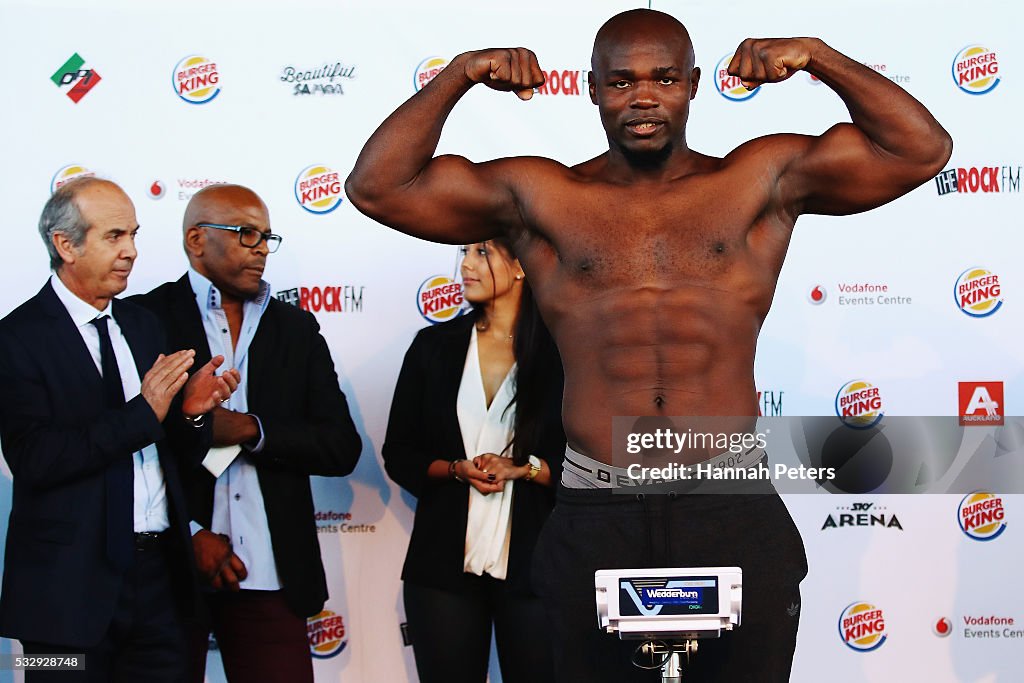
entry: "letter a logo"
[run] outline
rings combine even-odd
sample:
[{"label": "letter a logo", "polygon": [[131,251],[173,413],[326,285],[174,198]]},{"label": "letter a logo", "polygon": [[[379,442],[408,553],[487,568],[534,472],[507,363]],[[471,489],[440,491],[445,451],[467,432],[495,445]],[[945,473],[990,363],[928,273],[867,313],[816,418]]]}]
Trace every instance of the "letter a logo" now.
[{"label": "letter a logo", "polygon": [[1004,424],[1003,382],[959,382],[959,405],[960,425],[965,426],[998,426]]}]

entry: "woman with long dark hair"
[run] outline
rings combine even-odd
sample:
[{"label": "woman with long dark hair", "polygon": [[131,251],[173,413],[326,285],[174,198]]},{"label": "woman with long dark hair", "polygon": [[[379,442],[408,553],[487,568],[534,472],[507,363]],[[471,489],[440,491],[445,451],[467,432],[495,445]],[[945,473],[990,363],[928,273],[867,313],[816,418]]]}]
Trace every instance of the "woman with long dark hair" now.
[{"label": "woman with long dark hair", "polygon": [[481,683],[486,679],[492,624],[504,683],[553,681],[553,664],[542,604],[529,587],[529,566],[537,536],[553,504],[565,443],[560,417],[562,370],[556,347],[539,315],[520,264],[507,240],[497,239],[465,246],[461,268],[465,298],[473,305],[473,311],[453,321],[420,330],[407,353],[395,391],[382,457],[392,479],[419,499],[402,577],[407,621],[420,680],[426,683]]}]

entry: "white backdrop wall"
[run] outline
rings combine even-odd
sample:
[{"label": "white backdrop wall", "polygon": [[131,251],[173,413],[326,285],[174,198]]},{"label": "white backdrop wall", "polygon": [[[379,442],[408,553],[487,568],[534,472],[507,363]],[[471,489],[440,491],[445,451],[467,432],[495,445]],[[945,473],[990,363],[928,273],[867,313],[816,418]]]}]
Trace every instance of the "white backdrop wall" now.
[{"label": "white backdrop wall", "polygon": [[[416,680],[411,651],[403,642],[399,576],[415,502],[387,479],[379,459],[395,377],[414,331],[427,323],[416,304],[422,282],[455,273],[456,248],[419,242],[363,218],[337,191],[320,204],[302,204],[295,187],[302,173],[347,175],[364,141],[384,117],[413,93],[418,72],[468,49],[502,45],[529,46],[559,84],[526,103],[483,89],[471,92],[452,114],[439,149],[478,159],[537,153],[571,164],[598,154],[606,146],[595,109],[586,96],[586,74],[594,32],[609,15],[644,3],[602,0],[585,3],[375,2],[201,2],[145,3],[111,0],[83,3],[0,1],[0,55],[8,66],[0,122],[3,159],[0,205],[5,208],[0,315],[35,293],[47,277],[47,255],[34,227],[52,185],[80,168],[119,182],[135,201],[142,230],[129,293],[144,291],[184,272],[179,226],[188,197],[206,182],[229,181],[253,187],[270,207],[273,230],[286,238],[265,273],[275,293],[315,310],[365,444],[358,469],[345,479],[313,480],[331,596],[325,616],[310,626],[317,681]],[[835,94],[803,73],[739,102],[721,92],[715,66],[746,36],[815,35],[894,80],[924,102],[955,138],[951,169],[964,169],[965,191],[942,194],[934,181],[887,207],[849,218],[805,216],[799,222],[760,342],[754,371],[766,414],[830,415],[841,387],[856,379],[877,387],[889,415],[957,415],[961,383],[998,382],[1004,414],[1019,413],[1024,397],[1020,171],[1024,161],[1019,122],[1024,101],[1024,60],[1019,33],[1023,11],[1011,0],[958,3],[947,0],[764,3],[665,0],[652,5],[682,19],[690,28],[703,78],[690,118],[689,144],[720,156],[748,138],[772,132],[820,133],[848,115]],[[1004,533],[984,543],[961,531],[956,518],[962,496],[792,496],[786,499],[804,535],[810,562],[793,681],[1017,681],[1024,658],[1024,599],[1016,581],[1024,544],[1016,528],[1021,500],[996,491],[1005,511]],[[885,615],[885,641],[847,642],[837,627],[845,607],[871,604]],[[962,310],[951,294],[962,272],[982,269],[997,276],[1001,289],[982,310]],[[175,76],[187,56],[218,78],[206,96],[180,97]],[[955,60],[966,53],[999,73],[957,85]],[[885,525],[822,526],[870,503]],[[969,620],[992,616],[1015,621],[982,638]],[[10,472],[0,480],[0,513],[10,508]],[[83,77],[58,86],[68,62]],[[972,191],[971,169],[982,169],[985,188]],[[209,680],[223,680],[212,652]],[[303,83],[298,89],[293,74],[319,71]],[[18,643],[1,642],[0,652],[18,651]],[[20,678],[0,671],[0,683]]]}]

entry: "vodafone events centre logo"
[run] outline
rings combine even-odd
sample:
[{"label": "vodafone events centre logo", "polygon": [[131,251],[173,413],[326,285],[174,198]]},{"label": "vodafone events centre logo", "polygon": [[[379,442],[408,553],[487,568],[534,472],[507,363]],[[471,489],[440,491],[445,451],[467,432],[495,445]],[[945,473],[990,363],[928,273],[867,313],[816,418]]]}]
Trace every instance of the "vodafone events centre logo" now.
[{"label": "vodafone events centre logo", "polygon": [[984,46],[974,44],[966,47],[959,51],[954,58],[951,71],[953,80],[956,85],[961,91],[973,95],[982,95],[992,91],[1000,82],[998,57],[996,52]]},{"label": "vodafone events centre logo", "polygon": [[86,67],[85,60],[76,52],[60,67],[51,76],[51,81],[62,90],[67,88],[66,95],[76,104],[101,81],[101,77],[95,70]]},{"label": "vodafone events centre logo", "polygon": [[733,101],[745,101],[754,97],[760,90],[760,86],[749,91],[741,82],[741,78],[728,74],[728,66],[733,56],[732,52],[719,60],[714,72],[715,76],[715,84],[716,88],[721,95],[727,99]]},{"label": "vodafone events centre logo", "polygon": [[971,493],[964,497],[958,508],[957,517],[960,528],[966,536],[977,541],[990,541],[1000,536],[1006,530],[1005,510],[1003,498],[997,494],[981,491]]},{"label": "vodafone events centre logo", "polygon": [[189,55],[178,62],[172,74],[172,84],[178,97],[189,104],[205,104],[213,100],[220,92],[220,76],[218,65],[207,57],[196,55]]},{"label": "vodafone events centre logo", "polygon": [[935,635],[941,638],[947,637],[951,635],[953,630],[953,625],[949,618],[941,617],[933,623],[932,630]]},{"label": "vodafone events centre logo", "polygon": [[79,164],[70,164],[59,169],[54,175],[52,179],[50,188],[51,194],[65,184],[78,178],[87,177],[96,177],[95,172]]},{"label": "vodafone events centre logo", "polygon": [[1004,424],[1003,395],[1004,397],[1003,382],[959,382],[959,422],[961,426],[1000,426]]},{"label": "vodafone events centre logo", "polygon": [[315,658],[324,659],[332,657],[340,653],[347,645],[346,630],[342,616],[330,610],[325,609],[318,614],[307,619],[307,637],[311,655]]},{"label": "vodafone events centre logo", "polygon": [[877,387],[864,380],[853,380],[843,385],[837,393],[835,401],[835,411],[845,425],[858,429],[867,429],[877,424],[884,415],[882,398]]},{"label": "vodafone events centre logo", "polygon": [[418,64],[414,72],[413,79],[414,90],[417,92],[420,90],[443,70],[448,64],[448,60],[440,57],[432,56],[434,57],[427,57]]},{"label": "vodafone events centre logo", "polygon": [[962,312],[971,317],[980,318],[991,316],[999,310],[1003,304],[1001,297],[1001,288],[999,276],[991,271],[978,267],[971,267],[961,273],[955,281],[953,293],[955,303]]},{"label": "vodafone events centre logo", "polygon": [[828,290],[822,285],[815,285],[807,294],[808,301],[813,305],[821,305],[828,299]]},{"label": "vodafone events centre logo", "polygon": [[302,208],[312,213],[319,214],[326,214],[337,208],[343,202],[343,186],[339,173],[326,166],[319,164],[314,164],[303,169],[296,178],[294,189],[296,199]]},{"label": "vodafone events centre logo", "polygon": [[417,292],[417,306],[421,315],[432,324],[436,324],[454,319],[463,312],[463,291],[462,284],[449,277],[441,275],[436,275],[425,280],[420,286]]},{"label": "vodafone events centre logo", "polygon": [[840,637],[845,645],[858,652],[869,652],[877,649],[883,645],[887,638],[885,618],[881,609],[867,602],[860,601],[849,604],[841,613],[838,624]]}]

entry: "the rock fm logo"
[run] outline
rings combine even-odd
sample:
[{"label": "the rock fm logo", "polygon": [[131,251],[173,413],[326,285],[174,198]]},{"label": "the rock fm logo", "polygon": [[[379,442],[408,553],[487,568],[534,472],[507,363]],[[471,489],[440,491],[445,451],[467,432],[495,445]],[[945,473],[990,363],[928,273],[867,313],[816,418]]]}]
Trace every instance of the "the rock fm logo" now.
[{"label": "the rock fm logo", "polygon": [[311,655],[315,658],[324,659],[332,657],[341,652],[347,646],[346,630],[342,616],[330,610],[325,609],[318,614],[307,619],[307,637]]},{"label": "the rock fm logo", "polygon": [[339,173],[326,166],[319,164],[314,164],[302,170],[296,178],[294,188],[296,200],[304,210],[317,214],[326,214],[337,208],[343,202],[343,186]]},{"label": "the rock fm logo", "polygon": [[882,646],[887,638],[885,618],[881,609],[867,602],[857,601],[849,605],[841,612],[838,623],[840,637],[845,644],[852,649],[859,652],[867,652],[875,650]]},{"label": "the rock fm logo", "polygon": [[980,45],[974,44],[966,47],[959,51],[953,60],[952,69],[952,78],[957,87],[967,94],[980,95],[990,92],[1000,83],[998,58],[996,52]]},{"label": "the rock fm logo", "polygon": [[425,319],[434,324],[454,319],[462,313],[463,298],[462,284],[446,276],[438,275],[429,278],[422,283],[417,292],[417,306],[420,313]]},{"label": "the rock fm logo", "polygon": [[971,493],[964,497],[958,508],[957,517],[960,528],[969,538],[979,541],[990,541],[1000,536],[1005,530],[1006,526],[1004,502],[1001,496],[988,492],[978,492]]},{"label": "the rock fm logo", "polygon": [[728,74],[728,66],[733,56],[732,52],[719,60],[714,72],[715,76],[715,84],[716,88],[721,95],[727,99],[733,101],[744,101],[753,98],[760,90],[760,86],[748,91],[745,86],[741,83],[741,78]]},{"label": "the rock fm logo", "polygon": [[51,75],[51,81],[61,89],[70,88],[65,94],[76,104],[101,81],[101,77],[95,70],[86,67],[84,59],[76,52],[60,67]]},{"label": "the rock fm logo", "polygon": [[189,104],[204,104],[210,102],[220,93],[221,89],[219,84],[220,76],[218,65],[207,57],[196,55],[189,55],[178,62],[172,73],[172,84],[178,97]]},{"label": "the rock fm logo", "polygon": [[545,82],[534,91],[539,95],[581,96],[588,94],[587,70],[553,70],[544,72]]},{"label": "the rock fm logo", "polygon": [[448,64],[448,60],[440,57],[432,56],[434,57],[427,57],[418,64],[414,72],[413,79],[414,90],[417,92],[420,90],[443,70]]},{"label": "the rock fm logo", "polygon": [[962,272],[955,281],[953,293],[955,303],[960,310],[967,315],[976,318],[981,318],[991,316],[999,310],[1002,305],[1000,280],[998,275],[981,267],[972,267]]},{"label": "the rock fm logo", "polygon": [[1021,189],[1021,165],[1004,165],[1002,166],[972,167],[959,167],[946,169],[939,173],[935,178],[937,194],[941,196],[956,194],[994,194],[1019,193]]},{"label": "the rock fm logo", "polygon": [[95,172],[79,164],[70,164],[59,169],[54,175],[52,179],[50,188],[51,194],[65,184],[75,179],[85,177],[95,177]]},{"label": "the rock fm logo", "polygon": [[883,402],[878,388],[865,380],[853,380],[843,385],[837,393],[835,401],[835,409],[837,414],[846,426],[859,429],[866,429],[877,424],[883,417]]}]

